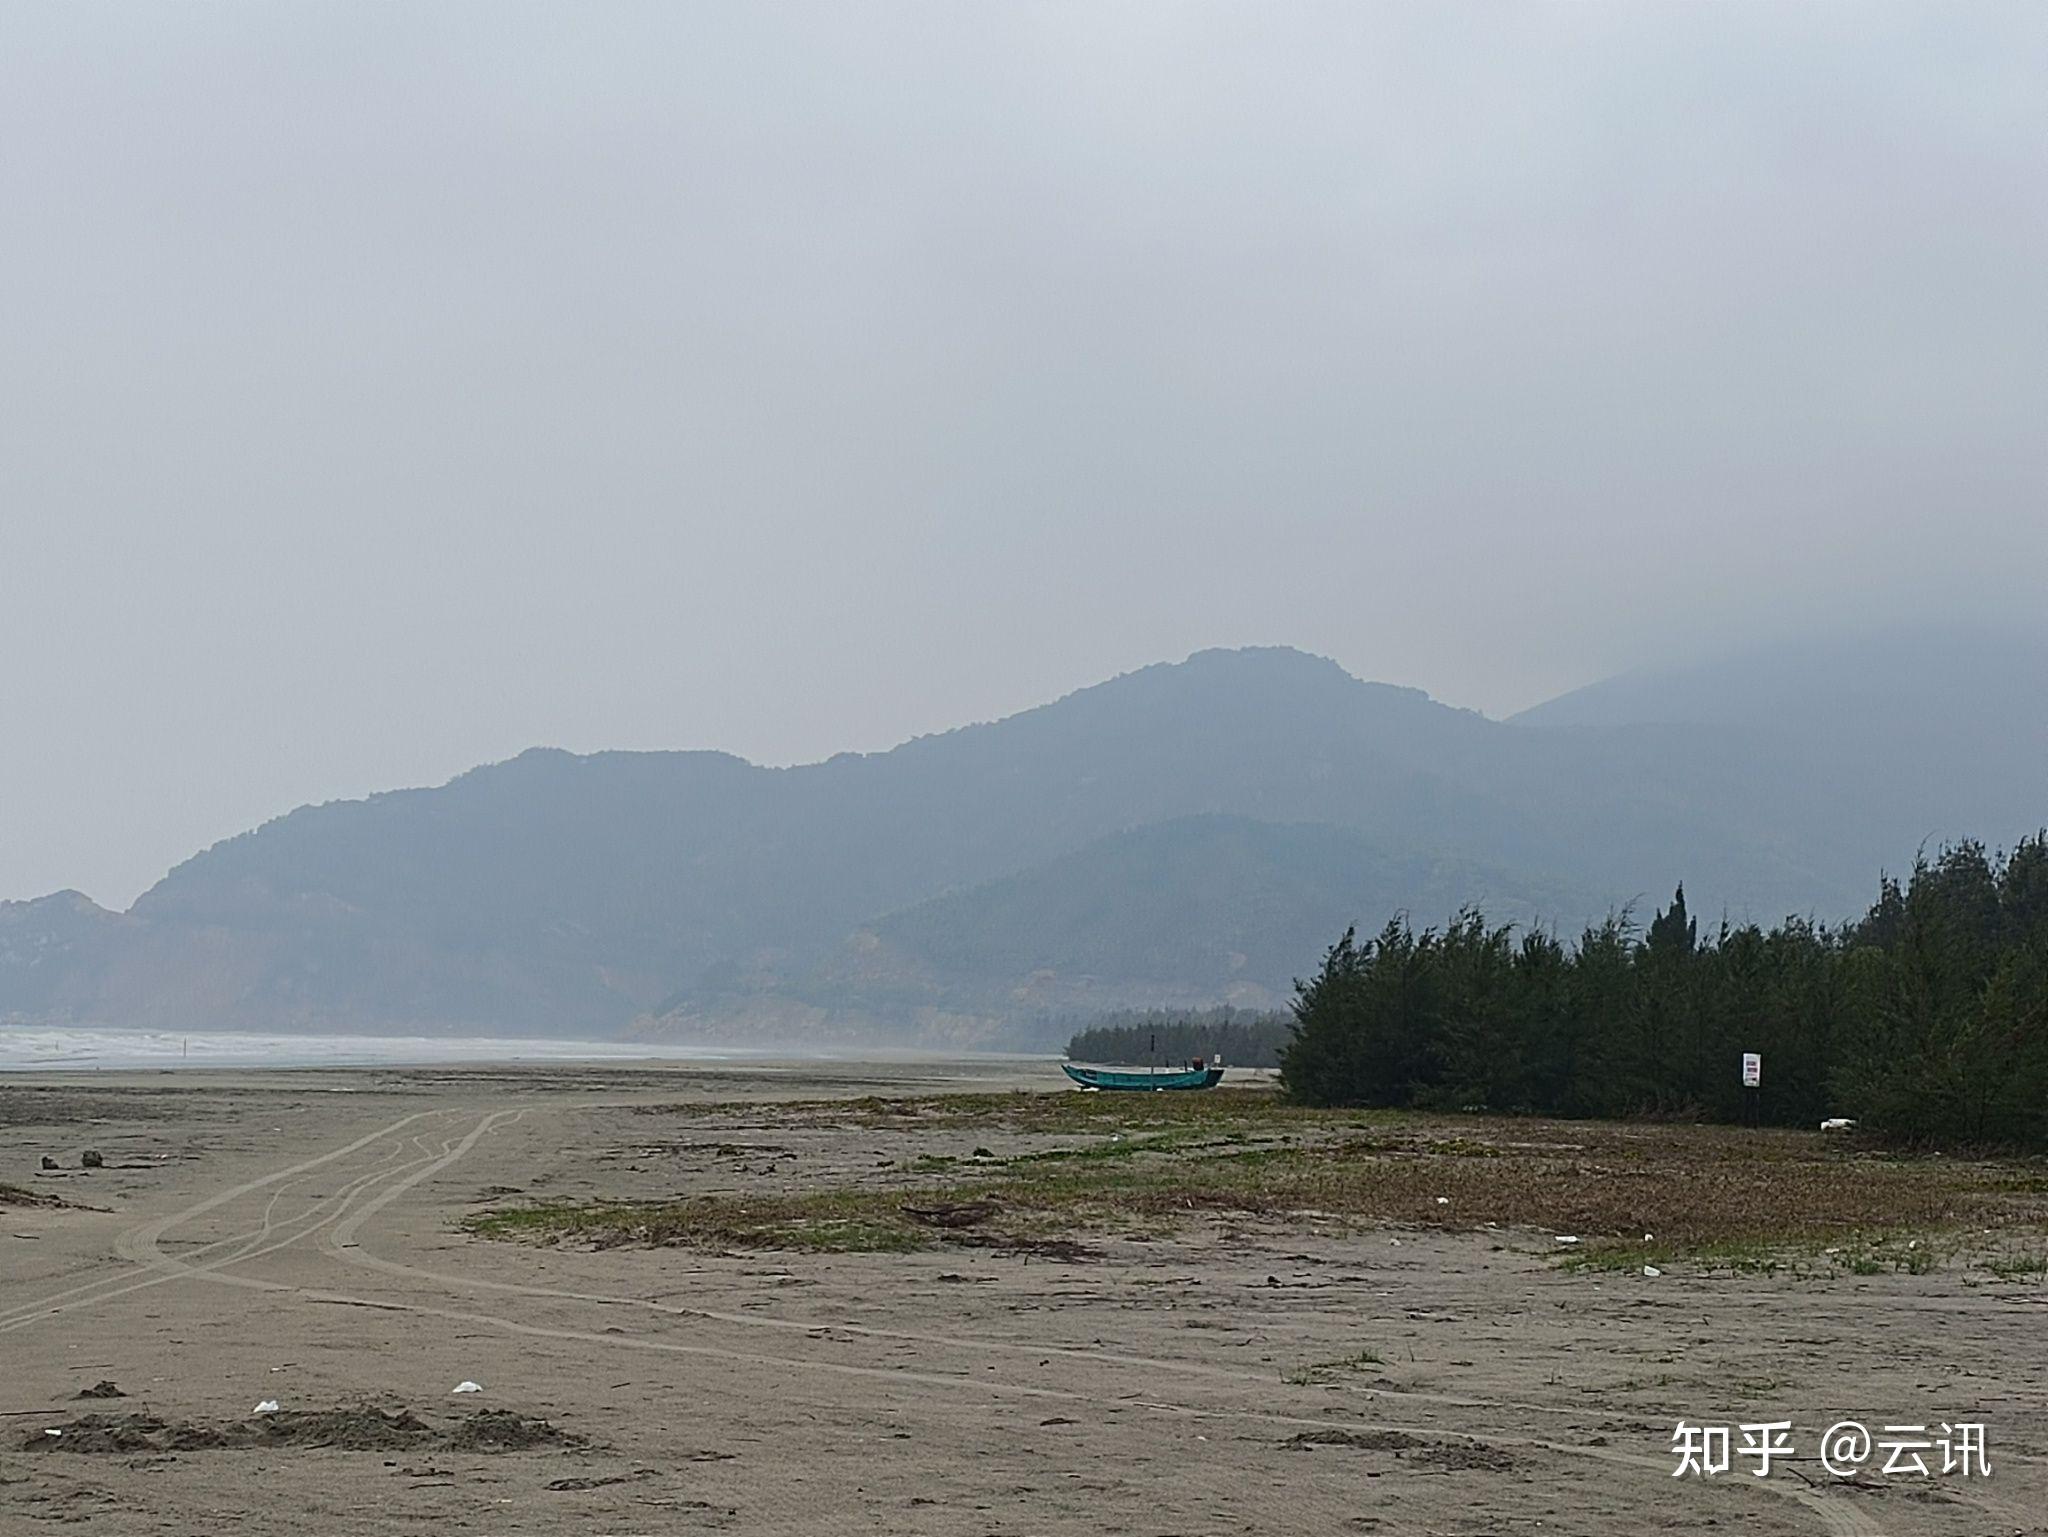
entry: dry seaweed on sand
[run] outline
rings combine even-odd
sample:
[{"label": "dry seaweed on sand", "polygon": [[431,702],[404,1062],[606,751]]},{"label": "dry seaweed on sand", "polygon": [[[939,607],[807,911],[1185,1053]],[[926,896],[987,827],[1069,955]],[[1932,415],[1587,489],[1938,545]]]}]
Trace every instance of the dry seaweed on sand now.
[{"label": "dry seaweed on sand", "polygon": [[1508,1472],[1516,1466],[1516,1460],[1504,1450],[1476,1442],[1431,1439],[1396,1430],[1357,1431],[1341,1428],[1300,1433],[1287,1440],[1288,1449],[1305,1450],[1329,1447],[1388,1452],[1406,1463],[1443,1472],[1477,1471]]},{"label": "dry seaweed on sand", "polygon": [[0,1182],[0,1206],[47,1208],[61,1208],[70,1204],[55,1195],[30,1189],[6,1182]]},{"label": "dry seaweed on sand", "polygon": [[458,1421],[432,1425],[410,1411],[360,1406],[317,1410],[286,1410],[238,1420],[173,1420],[142,1412],[124,1415],[92,1414],[39,1430],[26,1439],[22,1450],[82,1454],[115,1454],[282,1449],[368,1451],[500,1452],[583,1445],[583,1439],[539,1419],[500,1409],[480,1410]]},{"label": "dry seaweed on sand", "polygon": [[999,1206],[991,1200],[943,1203],[934,1206],[902,1205],[900,1210],[913,1220],[928,1226],[949,1229],[957,1229],[975,1226],[998,1214]]}]

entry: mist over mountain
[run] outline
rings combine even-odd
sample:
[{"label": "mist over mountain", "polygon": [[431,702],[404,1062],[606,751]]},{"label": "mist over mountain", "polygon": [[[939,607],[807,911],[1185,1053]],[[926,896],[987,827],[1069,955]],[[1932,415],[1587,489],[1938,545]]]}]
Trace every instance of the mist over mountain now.
[{"label": "mist over mountain", "polygon": [[1748,649],[1723,658],[1634,672],[1581,688],[1511,718],[1516,725],[1601,733],[1690,729],[1710,731],[1791,776],[1784,793],[1797,794],[1801,782],[1823,793],[1806,797],[1812,837],[1865,870],[1897,866],[1917,847],[1974,838],[2006,847],[2048,819],[2048,633],[2010,629],[1905,627]]},{"label": "mist over mountain", "polygon": [[540,748],[441,785],[301,809],[192,857],[119,915],[70,894],[0,906],[0,1019],[166,1026],[701,1036],[785,1045],[836,1036],[958,1042],[1021,1041],[1050,1016],[1153,1003],[1276,1004],[1346,922],[1375,926],[1397,910],[1434,923],[1461,905],[1566,930],[1685,881],[1696,911],[1768,920],[1793,912],[1848,917],[1929,837],[2016,838],[2048,820],[2044,645],[1956,636],[1936,652],[1910,637],[1616,678],[1500,723],[1284,648],[1208,652],[1131,673],[1006,719],[796,768],[763,768],[717,752],[571,754]]}]

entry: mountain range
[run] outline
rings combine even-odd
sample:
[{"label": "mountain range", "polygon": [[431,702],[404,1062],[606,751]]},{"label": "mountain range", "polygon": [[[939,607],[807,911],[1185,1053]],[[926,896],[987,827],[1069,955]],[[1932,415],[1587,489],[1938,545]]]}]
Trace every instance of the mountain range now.
[{"label": "mountain range", "polygon": [[196,1028],[677,1037],[786,1046],[859,1039],[932,1044],[1037,1044],[1062,1024],[1123,1005],[1278,1004],[1348,923],[1374,928],[1398,910],[1433,923],[1469,902],[1497,919],[1566,930],[1686,886],[1694,910],[1746,919],[1853,916],[1922,845],[1967,836],[2004,844],[2048,822],[2048,643],[2032,635],[1920,631],[1840,638],[1615,677],[1500,722],[1283,647],[1210,652],[1142,669],[1002,720],[800,767],[766,768],[717,752],[572,754],[539,748],[433,787],[302,808],[193,856],[120,914],[72,892],[0,906],[0,1021]]}]

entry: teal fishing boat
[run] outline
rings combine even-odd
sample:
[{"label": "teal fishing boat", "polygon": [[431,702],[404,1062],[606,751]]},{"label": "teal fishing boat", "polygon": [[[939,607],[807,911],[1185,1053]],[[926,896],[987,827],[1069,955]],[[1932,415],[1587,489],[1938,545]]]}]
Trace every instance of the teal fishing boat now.
[{"label": "teal fishing boat", "polygon": [[1084,1088],[1120,1091],[1199,1090],[1214,1087],[1223,1077],[1224,1069],[1219,1059],[1212,1064],[1153,1071],[1103,1068],[1062,1063],[1062,1069],[1071,1079]]}]

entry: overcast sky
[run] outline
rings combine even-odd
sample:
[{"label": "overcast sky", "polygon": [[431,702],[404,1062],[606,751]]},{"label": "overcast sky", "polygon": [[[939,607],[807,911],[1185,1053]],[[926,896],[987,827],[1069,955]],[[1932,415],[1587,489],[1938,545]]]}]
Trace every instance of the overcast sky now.
[{"label": "overcast sky", "polygon": [[1285,642],[1498,714],[1639,661],[1884,614],[2023,616],[2048,588],[2048,6],[1829,4],[994,5],[7,4],[0,20],[0,898],[74,886],[121,906],[182,856],[300,803],[445,777],[531,745],[725,748],[764,761],[802,760],[1009,712],[1134,666],[1217,644]]}]

